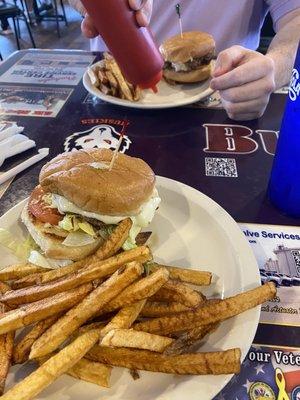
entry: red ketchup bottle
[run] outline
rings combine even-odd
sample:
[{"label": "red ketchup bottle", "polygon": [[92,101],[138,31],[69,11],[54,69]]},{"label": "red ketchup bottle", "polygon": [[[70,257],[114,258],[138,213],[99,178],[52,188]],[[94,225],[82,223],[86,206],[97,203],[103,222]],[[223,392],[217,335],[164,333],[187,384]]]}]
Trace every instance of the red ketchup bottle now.
[{"label": "red ketchup bottle", "polygon": [[156,92],[156,86],[162,77],[163,60],[153,38],[151,31],[147,28],[143,27],[139,27],[136,21],[134,11],[129,8],[128,0],[81,0],[92,20],[95,26],[115,59],[119,65],[124,75],[129,82],[138,86],[143,89],[150,88]]}]

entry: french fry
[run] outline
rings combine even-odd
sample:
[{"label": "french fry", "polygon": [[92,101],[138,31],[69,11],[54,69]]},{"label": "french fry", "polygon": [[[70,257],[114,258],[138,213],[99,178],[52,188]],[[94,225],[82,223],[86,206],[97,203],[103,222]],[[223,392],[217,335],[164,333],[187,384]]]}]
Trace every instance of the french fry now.
[{"label": "french fry", "polygon": [[74,334],[77,337],[82,334],[91,330],[97,329],[101,329],[105,327],[108,324],[104,322],[92,322],[94,323],[87,324],[80,327]]},{"label": "french fry", "polygon": [[147,321],[135,324],[134,329],[151,333],[154,333],[162,335],[167,335],[180,330],[187,330],[197,326],[206,325],[223,321],[239,314],[256,306],[274,298],[276,294],[276,286],[271,282],[269,282],[264,285],[218,302],[209,303],[195,310],[178,313],[173,316],[169,316],[157,318]]},{"label": "french fry", "polygon": [[[120,310],[116,316],[106,325],[98,322],[81,327],[78,331],[79,335],[96,329],[101,331],[101,338],[112,329],[121,328],[130,328],[134,321],[135,321],[144,305],[146,300],[142,300],[136,303],[126,306]],[[70,370],[69,369],[68,374],[77,378],[90,382],[95,383],[101,386],[109,387],[109,381],[111,368],[103,364],[97,363],[98,365],[86,364],[90,360],[82,359]],[[108,370],[102,368],[104,367],[108,368]],[[84,361],[86,365],[81,362]]]},{"label": "french fry", "polygon": [[106,60],[106,65],[111,71],[118,83],[122,92],[127,100],[133,101],[133,97],[129,87],[128,88],[128,84],[123,76],[121,71],[114,59],[109,59],[111,60]]},{"label": "french fry", "polygon": [[91,67],[92,68],[88,68],[87,72],[91,82],[91,84],[97,87],[98,87],[99,83],[99,79],[98,77],[97,70]]},{"label": "french fry", "polygon": [[82,359],[85,355],[95,344],[99,340],[100,332],[99,330],[93,330],[83,334],[48,360],[35,371],[25,378],[6,393],[3,395],[1,400],[31,400],[60,376],[72,368],[78,361]]},{"label": "french fry", "polygon": [[75,307],[69,311],[54,324],[40,337],[36,341],[32,346],[29,358],[30,359],[38,358],[46,355],[54,351],[71,335],[84,323],[94,315],[102,308],[142,274],[143,268],[140,263],[134,262],[117,271],[106,281],[92,292]]},{"label": "french fry", "polygon": [[30,286],[38,285],[43,284],[57,280],[69,274],[76,272],[82,268],[86,266],[91,264],[98,260],[93,256],[89,256],[84,259],[77,261],[67,266],[45,272],[31,274],[15,281],[11,283],[12,289],[18,289]]},{"label": "french fry", "polygon": [[57,314],[37,323],[15,346],[13,352],[13,360],[14,364],[22,364],[27,361],[32,346],[35,341],[52,325],[61,317],[61,314]]},{"label": "french fry", "polygon": [[134,283],[127,288],[118,296],[108,304],[104,307],[102,311],[96,314],[96,316],[102,315],[109,312],[116,310],[126,305],[134,303],[137,301],[147,298],[151,296],[158,290],[167,282],[169,275],[167,270],[161,269],[150,275]]},{"label": "french fry", "polygon": [[119,329],[123,328],[126,329],[130,328],[139,315],[146,301],[147,300],[141,300],[137,302],[126,306],[125,306],[119,310],[119,311],[115,317],[101,330],[101,337],[102,337],[107,334],[107,333],[113,329]]},{"label": "french fry", "polygon": [[[6,380],[11,364],[14,342],[15,332],[10,332],[0,336],[0,394],[1,396],[4,392]],[[0,281],[0,293],[4,293],[10,289],[10,287],[4,283]],[[7,306],[0,304],[0,313],[3,314],[7,310]]]},{"label": "french fry", "polygon": [[174,302],[170,303],[154,302],[148,300],[141,312],[141,316],[151,318],[159,317],[169,315],[171,315],[176,313],[190,310],[191,309],[187,307],[180,303]]},{"label": "french fry", "polygon": [[108,80],[109,82],[111,87],[114,88],[118,88],[118,83],[116,79],[113,74],[112,74],[110,70],[106,70],[105,72]]},{"label": "french fry", "polygon": [[208,334],[214,331],[218,326],[218,324],[210,324],[208,325],[204,325],[190,330],[184,333],[177,338],[164,352],[165,355],[177,355],[188,352],[191,347],[197,344]]},{"label": "french fry", "polygon": [[133,95],[133,99],[134,101],[138,101],[140,100],[142,91],[141,90],[139,87],[140,86],[135,86],[134,88]]},{"label": "french fry", "polygon": [[168,356],[144,350],[140,350],[123,348],[116,348],[114,349],[97,345],[92,348],[87,354],[86,357],[91,360],[101,362],[109,365],[134,369],[183,375],[188,374],[188,375],[225,374],[238,373],[240,370],[240,358],[241,354],[240,349],[232,349],[225,351],[206,353],[187,354],[175,356]]},{"label": "french fry", "polygon": [[29,304],[21,306],[20,308],[9,311],[0,317],[0,335],[27,326],[45,319],[51,316],[71,308],[82,300],[93,288],[93,284],[89,283],[68,291],[60,293],[52,297]]},{"label": "french fry", "polygon": [[83,358],[77,362],[72,368],[67,371],[67,374],[75,378],[89,382],[97,385],[103,387],[110,388],[110,377],[112,369],[110,366],[96,362],[91,361]]},{"label": "french fry", "polygon": [[[110,380],[112,368],[110,366],[96,362],[91,361],[85,358],[80,359],[75,365],[66,372],[66,374],[75,378],[78,379],[95,384],[102,387],[110,387]],[[53,356],[53,354],[38,359],[39,366],[43,364]]]},{"label": "french fry", "polygon": [[4,294],[9,291],[11,290],[9,289],[11,289],[9,285],[5,283],[0,281],[0,294]]},{"label": "french fry", "polygon": [[8,266],[0,270],[0,281],[8,281],[22,278],[29,275],[34,274],[32,273],[43,272],[47,271],[50,269],[43,268],[30,263],[26,263],[24,264],[20,264]]},{"label": "french fry", "polygon": [[176,280],[187,283],[193,284],[199,286],[206,286],[211,284],[212,276],[212,272],[194,270],[192,269],[187,269],[179,267],[168,266],[155,263],[148,263],[148,268],[149,266],[150,271],[155,271],[162,267],[167,268],[170,273],[170,278]]},{"label": "french fry", "polygon": [[11,306],[15,306],[36,301],[76,287],[84,283],[90,282],[94,280],[106,277],[114,273],[118,269],[120,265],[136,260],[143,262],[151,257],[150,250],[146,247],[140,247],[119,254],[108,259],[104,262],[94,263],[88,268],[83,269],[64,278],[58,281],[51,282],[40,286],[38,285],[10,291],[0,297],[0,301]]},{"label": "french fry", "polygon": [[[37,395],[59,377],[59,376],[68,371],[83,358],[86,354],[97,342],[101,335],[101,330],[95,329],[84,333],[63,349],[58,353],[53,356],[35,371],[16,385],[3,396],[1,400],[30,400]],[[119,326],[120,328],[128,326],[134,321],[143,305],[143,301],[136,304],[125,310],[121,310],[111,322],[112,326]]]},{"label": "french fry", "polygon": [[198,306],[205,301],[205,297],[200,293],[196,291],[184,284],[180,282],[170,280],[158,291],[153,295],[152,299],[157,301],[172,302],[179,302],[187,307],[194,308]]},{"label": "french fry", "polygon": [[[15,332],[10,332],[0,336],[0,395],[2,395],[4,391],[5,387],[6,379],[11,365],[12,357],[14,342]],[[0,308],[1,312],[4,310],[1,306]]]},{"label": "french fry", "polygon": [[108,258],[112,256],[118,252],[121,248],[128,237],[130,230],[132,226],[132,222],[130,218],[126,218],[119,223],[109,237],[100,248],[96,251],[96,256],[99,260],[103,260]]},{"label": "french fry", "polygon": [[[78,271],[83,268],[93,268],[96,262],[99,267],[101,264],[100,258],[95,255],[87,257],[72,264],[64,267],[47,272],[30,275],[24,278],[19,280],[12,283],[12,288],[17,289],[26,287],[30,286],[39,285],[54,281],[66,276],[70,274]],[[125,258],[122,263],[131,262],[126,259]],[[137,253],[137,260],[138,260],[139,256]],[[123,261],[119,259],[119,264],[121,265],[120,261]],[[140,250],[136,251],[138,253]],[[127,252],[121,254],[126,254]],[[104,262],[102,260],[102,265]],[[142,248],[145,249],[145,247]]]},{"label": "french fry", "polygon": [[101,70],[101,68],[98,68],[97,73],[99,81],[99,85],[101,83],[106,85],[110,82],[109,81],[105,72],[106,71]]},{"label": "french fry", "polygon": [[161,336],[151,334],[144,332],[138,332],[131,329],[113,329],[104,336],[100,343],[101,346],[112,347],[121,347],[141,349],[162,353],[164,350],[174,342],[174,339],[169,338]]},{"label": "french fry", "polygon": [[91,83],[106,95],[109,95],[132,101],[138,101],[141,96],[141,90],[138,86],[134,86],[125,79],[118,65],[112,56],[108,53],[106,53],[103,60],[91,67],[91,72],[88,72],[90,76]]},{"label": "french fry", "polygon": [[100,91],[106,95],[110,95],[111,89],[110,91],[110,87],[103,83],[100,83],[99,87]]}]

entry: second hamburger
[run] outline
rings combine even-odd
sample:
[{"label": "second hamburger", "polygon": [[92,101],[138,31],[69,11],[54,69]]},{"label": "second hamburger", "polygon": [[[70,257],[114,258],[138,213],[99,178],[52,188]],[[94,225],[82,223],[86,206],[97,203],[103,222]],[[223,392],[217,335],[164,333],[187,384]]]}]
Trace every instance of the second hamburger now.
[{"label": "second hamburger", "polygon": [[167,39],[160,47],[160,51],[165,61],[164,70],[164,77],[168,80],[180,83],[193,83],[202,81],[208,79],[211,74],[211,62],[215,54],[215,42],[212,36],[205,32],[192,31],[190,32],[184,32],[182,38],[180,34]]}]

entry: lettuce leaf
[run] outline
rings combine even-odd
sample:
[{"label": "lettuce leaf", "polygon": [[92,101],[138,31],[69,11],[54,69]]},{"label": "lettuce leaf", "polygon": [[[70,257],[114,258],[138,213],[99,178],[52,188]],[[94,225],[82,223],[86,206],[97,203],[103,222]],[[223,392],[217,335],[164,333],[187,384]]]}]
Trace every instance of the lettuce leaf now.
[{"label": "lettuce leaf", "polygon": [[24,240],[21,239],[12,234],[11,232],[5,229],[1,228],[0,229],[0,244],[2,245],[11,251],[15,256],[21,260],[27,260],[30,253],[32,249],[37,249],[38,247],[30,235]]}]

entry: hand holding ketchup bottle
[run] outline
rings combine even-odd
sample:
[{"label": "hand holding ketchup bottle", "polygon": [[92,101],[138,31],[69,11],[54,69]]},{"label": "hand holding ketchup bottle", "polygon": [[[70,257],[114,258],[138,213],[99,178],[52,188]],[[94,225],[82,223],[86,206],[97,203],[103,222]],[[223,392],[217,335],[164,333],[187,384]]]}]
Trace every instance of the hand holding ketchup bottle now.
[{"label": "hand holding ketchup bottle", "polygon": [[127,80],[131,83],[138,86],[143,89],[151,88],[155,93],[157,90],[156,86],[162,77],[163,59],[155,43],[151,32],[148,27],[139,27],[135,18],[134,11],[129,7],[128,0],[82,0],[82,2],[102,38],[118,64]]}]

